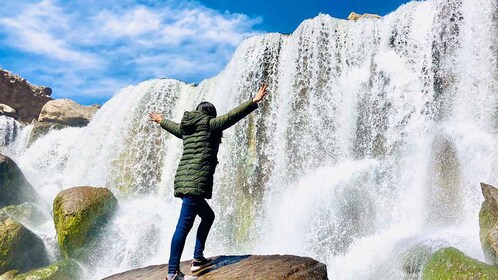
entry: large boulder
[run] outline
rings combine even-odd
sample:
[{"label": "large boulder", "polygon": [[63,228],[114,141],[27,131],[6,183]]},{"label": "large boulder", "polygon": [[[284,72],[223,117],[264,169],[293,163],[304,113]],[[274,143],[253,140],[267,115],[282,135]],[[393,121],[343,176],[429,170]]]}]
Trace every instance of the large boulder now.
[{"label": "large boulder", "polygon": [[14,161],[10,158],[4,155],[0,154],[0,207],[11,205],[20,204],[24,202],[33,202],[35,203],[39,200],[35,190],[27,180],[22,172]]},{"label": "large boulder", "polygon": [[0,210],[0,275],[10,270],[16,270],[22,272],[47,265],[49,263],[43,240],[4,212]]},{"label": "large boulder", "polygon": [[33,86],[24,79],[7,71],[0,69],[0,103],[5,104],[16,110],[21,121],[30,122],[34,119],[37,119],[44,104],[52,99],[50,96],[52,91],[49,87],[39,86]]},{"label": "large boulder", "polygon": [[365,14],[360,14],[353,12],[351,12],[347,19],[350,20],[356,21],[360,19],[370,18],[371,19],[378,19],[383,18],[379,15],[375,14],[363,13]]},{"label": "large boulder", "polygon": [[[279,280],[283,279],[292,280],[323,280],[327,279],[327,266],[311,258],[288,255],[270,255],[256,256],[246,255],[244,256],[219,256],[213,258],[213,266],[197,275],[199,280],[230,279],[272,280]],[[122,280],[141,279],[146,280],[163,279],[167,272],[167,264],[162,264],[128,271],[105,278],[105,280]],[[180,270],[190,276],[190,261],[183,261]]]},{"label": "large boulder", "polygon": [[0,276],[0,280],[54,280],[77,279],[84,279],[82,276],[84,273],[81,267],[75,260],[71,259],[65,259],[54,263],[48,266],[30,271],[22,274],[18,274],[18,271],[10,271]]},{"label": "large boulder", "polygon": [[13,108],[5,104],[0,104],[0,115],[3,115],[14,118],[14,119],[18,119],[18,115],[17,111]]},{"label": "large boulder", "polygon": [[481,209],[479,214],[480,236],[481,245],[483,249],[486,260],[497,265],[498,265],[498,193],[498,189],[490,185],[481,182],[481,187],[482,193],[485,199],[482,204]]},{"label": "large boulder", "polygon": [[423,279],[426,280],[460,279],[498,279],[498,267],[492,266],[469,257],[460,251],[451,247],[450,247],[437,250],[431,257],[423,272]]},{"label": "large boulder", "polygon": [[54,221],[57,233],[58,243],[62,253],[66,257],[82,258],[85,254],[85,250],[90,250],[88,243],[96,238],[101,231],[102,228],[117,209],[117,200],[110,190],[103,188],[99,188],[87,186],[82,186],[64,190],[57,195],[53,203]]},{"label": "large boulder", "polygon": [[57,99],[48,102],[44,105],[39,116],[38,121],[43,122],[49,122],[62,124],[75,127],[79,127],[87,125],[90,121],[96,112],[100,108],[98,105],[86,106],[81,105],[69,99]]}]

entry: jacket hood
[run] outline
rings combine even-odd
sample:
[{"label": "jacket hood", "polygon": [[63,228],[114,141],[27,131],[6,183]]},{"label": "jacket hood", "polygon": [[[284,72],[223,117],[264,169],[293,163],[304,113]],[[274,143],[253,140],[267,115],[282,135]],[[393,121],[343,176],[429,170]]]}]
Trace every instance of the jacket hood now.
[{"label": "jacket hood", "polygon": [[203,112],[196,110],[193,111],[186,111],[184,114],[182,119],[180,123],[180,129],[182,134],[192,134],[196,129],[200,121],[204,120],[210,117]]}]

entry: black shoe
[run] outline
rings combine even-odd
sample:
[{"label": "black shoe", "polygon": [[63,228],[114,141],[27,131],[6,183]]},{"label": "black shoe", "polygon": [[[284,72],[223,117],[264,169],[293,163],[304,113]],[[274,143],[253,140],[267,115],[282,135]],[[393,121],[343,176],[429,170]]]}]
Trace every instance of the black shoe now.
[{"label": "black shoe", "polygon": [[166,276],[166,280],[184,280],[184,276],[186,276],[180,271],[178,271],[173,275],[168,274],[168,276]]},{"label": "black shoe", "polygon": [[207,267],[211,265],[213,261],[212,259],[207,259],[203,257],[203,258],[197,260],[197,259],[192,260],[191,267],[191,272],[198,272]]}]

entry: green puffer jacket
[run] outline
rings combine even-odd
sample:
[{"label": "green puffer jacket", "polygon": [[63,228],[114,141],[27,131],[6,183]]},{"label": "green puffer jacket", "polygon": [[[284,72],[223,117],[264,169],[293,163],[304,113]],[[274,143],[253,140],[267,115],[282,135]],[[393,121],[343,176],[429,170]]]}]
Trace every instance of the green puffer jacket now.
[{"label": "green puffer jacket", "polygon": [[256,109],[259,106],[251,100],[245,102],[223,115],[215,118],[196,110],[184,113],[183,117],[180,124],[166,119],[162,119],[160,126],[177,137],[183,139],[183,153],[176,172],[174,183],[174,196],[179,197],[187,195],[199,196],[208,199],[212,197],[213,181],[213,177],[217,163],[218,165],[217,154],[221,141],[222,131],[230,127]]}]

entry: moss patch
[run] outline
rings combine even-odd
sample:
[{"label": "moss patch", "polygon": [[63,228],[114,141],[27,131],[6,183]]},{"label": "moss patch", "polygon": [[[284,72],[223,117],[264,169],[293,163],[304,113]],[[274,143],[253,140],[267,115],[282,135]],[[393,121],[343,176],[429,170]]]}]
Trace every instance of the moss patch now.
[{"label": "moss patch", "polygon": [[450,247],[441,249],[435,252],[431,257],[423,272],[423,279],[426,280],[459,279],[498,279],[498,268],[484,263],[466,256],[465,254],[454,248]]},{"label": "moss patch", "polygon": [[33,270],[23,274],[19,274],[15,271],[10,271],[1,276],[0,275],[0,280],[53,280],[82,279],[83,271],[77,262],[71,259],[67,259],[60,261],[39,269]]}]

